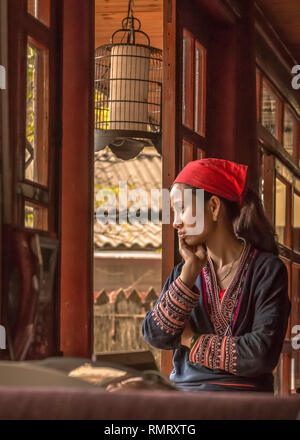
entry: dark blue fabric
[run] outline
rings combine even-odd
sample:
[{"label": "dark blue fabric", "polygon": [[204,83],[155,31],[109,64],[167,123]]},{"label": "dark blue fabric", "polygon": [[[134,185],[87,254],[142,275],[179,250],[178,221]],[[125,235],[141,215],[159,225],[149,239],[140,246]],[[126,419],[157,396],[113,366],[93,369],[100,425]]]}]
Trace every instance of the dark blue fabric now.
[{"label": "dark blue fabric", "polygon": [[[180,343],[181,334],[175,336],[165,333],[157,326],[152,317],[150,310],[146,314],[142,326],[142,333],[146,342],[154,347],[166,350],[173,350],[173,370],[169,378],[179,389],[192,391],[197,390],[250,391],[273,392],[273,371],[278,362],[287,328],[291,306],[288,295],[288,276],[286,267],[279,257],[267,252],[259,251],[249,265],[243,289],[239,312],[233,330],[233,336],[238,336],[237,347],[237,374],[233,374],[220,370],[213,370],[189,361],[189,349]],[[211,334],[216,333],[203,305],[203,298],[201,294],[197,306],[190,312],[190,322],[195,333],[204,334]],[[175,266],[165,283],[156,305],[172,283],[180,274],[184,261]],[[255,388],[225,386],[208,384],[208,382],[213,382],[255,385]],[[194,283],[201,292],[201,274]]]}]

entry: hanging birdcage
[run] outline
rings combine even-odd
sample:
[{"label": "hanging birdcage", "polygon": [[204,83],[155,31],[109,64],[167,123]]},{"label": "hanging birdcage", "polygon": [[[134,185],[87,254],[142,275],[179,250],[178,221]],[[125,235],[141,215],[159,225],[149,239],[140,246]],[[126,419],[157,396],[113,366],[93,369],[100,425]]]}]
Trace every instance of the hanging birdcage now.
[{"label": "hanging birdcage", "polygon": [[[120,158],[127,159],[134,157],[147,145],[154,145],[161,155],[161,120],[162,90],[162,50],[150,47],[150,39],[141,29],[141,22],[132,15],[131,4],[130,0],[128,15],[122,22],[122,28],[113,33],[110,44],[97,47],[95,54],[95,151],[101,150],[108,145]],[[139,43],[142,39],[146,40],[146,44]],[[126,36],[128,42],[122,42]]]}]

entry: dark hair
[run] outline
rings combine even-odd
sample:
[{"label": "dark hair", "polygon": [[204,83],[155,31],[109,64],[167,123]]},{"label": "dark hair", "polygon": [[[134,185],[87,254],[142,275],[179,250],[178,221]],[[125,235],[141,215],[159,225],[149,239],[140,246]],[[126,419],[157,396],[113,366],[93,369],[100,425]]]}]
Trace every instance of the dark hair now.
[{"label": "dark hair", "polygon": [[[278,256],[279,252],[277,244],[277,235],[272,224],[269,221],[265,215],[263,206],[260,197],[253,190],[247,187],[244,190],[242,195],[243,201],[241,209],[237,202],[231,201],[215,194],[205,191],[204,192],[204,199],[206,203],[214,195],[220,198],[225,207],[227,217],[230,223],[232,223],[234,232],[238,238],[242,238],[251,243],[257,248],[264,251],[270,252]],[[196,187],[185,184],[181,184],[186,188],[190,188],[193,190],[193,194],[196,194]]]}]

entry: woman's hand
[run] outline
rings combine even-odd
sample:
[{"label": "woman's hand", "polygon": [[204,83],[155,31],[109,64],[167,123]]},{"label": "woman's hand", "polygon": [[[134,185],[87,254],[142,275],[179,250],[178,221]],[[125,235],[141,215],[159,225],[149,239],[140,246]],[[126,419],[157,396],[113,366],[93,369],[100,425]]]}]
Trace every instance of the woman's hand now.
[{"label": "woman's hand", "polygon": [[187,245],[183,237],[179,236],[179,251],[184,260],[185,260],[185,264],[183,265],[180,277],[183,283],[187,285],[190,288],[192,288],[199,274],[207,262],[207,251],[205,245],[199,244],[195,246],[191,246]]},{"label": "woman's hand", "polygon": [[191,246],[187,245],[184,238],[178,234],[179,240],[179,251],[183,259],[184,259],[186,263],[190,263],[196,266],[197,266],[198,264],[199,268],[203,268],[205,265],[207,261],[207,252],[206,248],[204,244],[199,244],[195,246]]},{"label": "woman's hand", "polygon": [[185,326],[183,332],[181,336],[181,345],[183,345],[189,348],[190,348],[192,338],[195,333],[192,328],[189,320],[188,319],[185,323]]}]

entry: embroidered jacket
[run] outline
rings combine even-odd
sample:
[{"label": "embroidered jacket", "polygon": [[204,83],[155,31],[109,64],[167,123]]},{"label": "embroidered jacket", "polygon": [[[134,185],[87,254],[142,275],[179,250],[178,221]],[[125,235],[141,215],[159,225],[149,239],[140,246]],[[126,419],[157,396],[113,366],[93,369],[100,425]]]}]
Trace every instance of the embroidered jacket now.
[{"label": "embroidered jacket", "polygon": [[[169,379],[182,390],[230,390],[273,391],[273,372],[278,362],[287,328],[291,306],[288,294],[288,276],[286,267],[280,258],[271,253],[258,250],[248,243],[244,250],[237,270],[221,301],[218,295],[216,278],[212,262],[210,258],[198,277],[192,289],[185,285],[180,278],[183,261],[175,266],[164,285],[160,296],[153,309],[146,313],[142,327],[142,333],[146,342],[155,347],[166,350],[173,349],[173,370]],[[199,335],[191,350],[180,342],[186,319],[190,320],[191,328]]]}]

